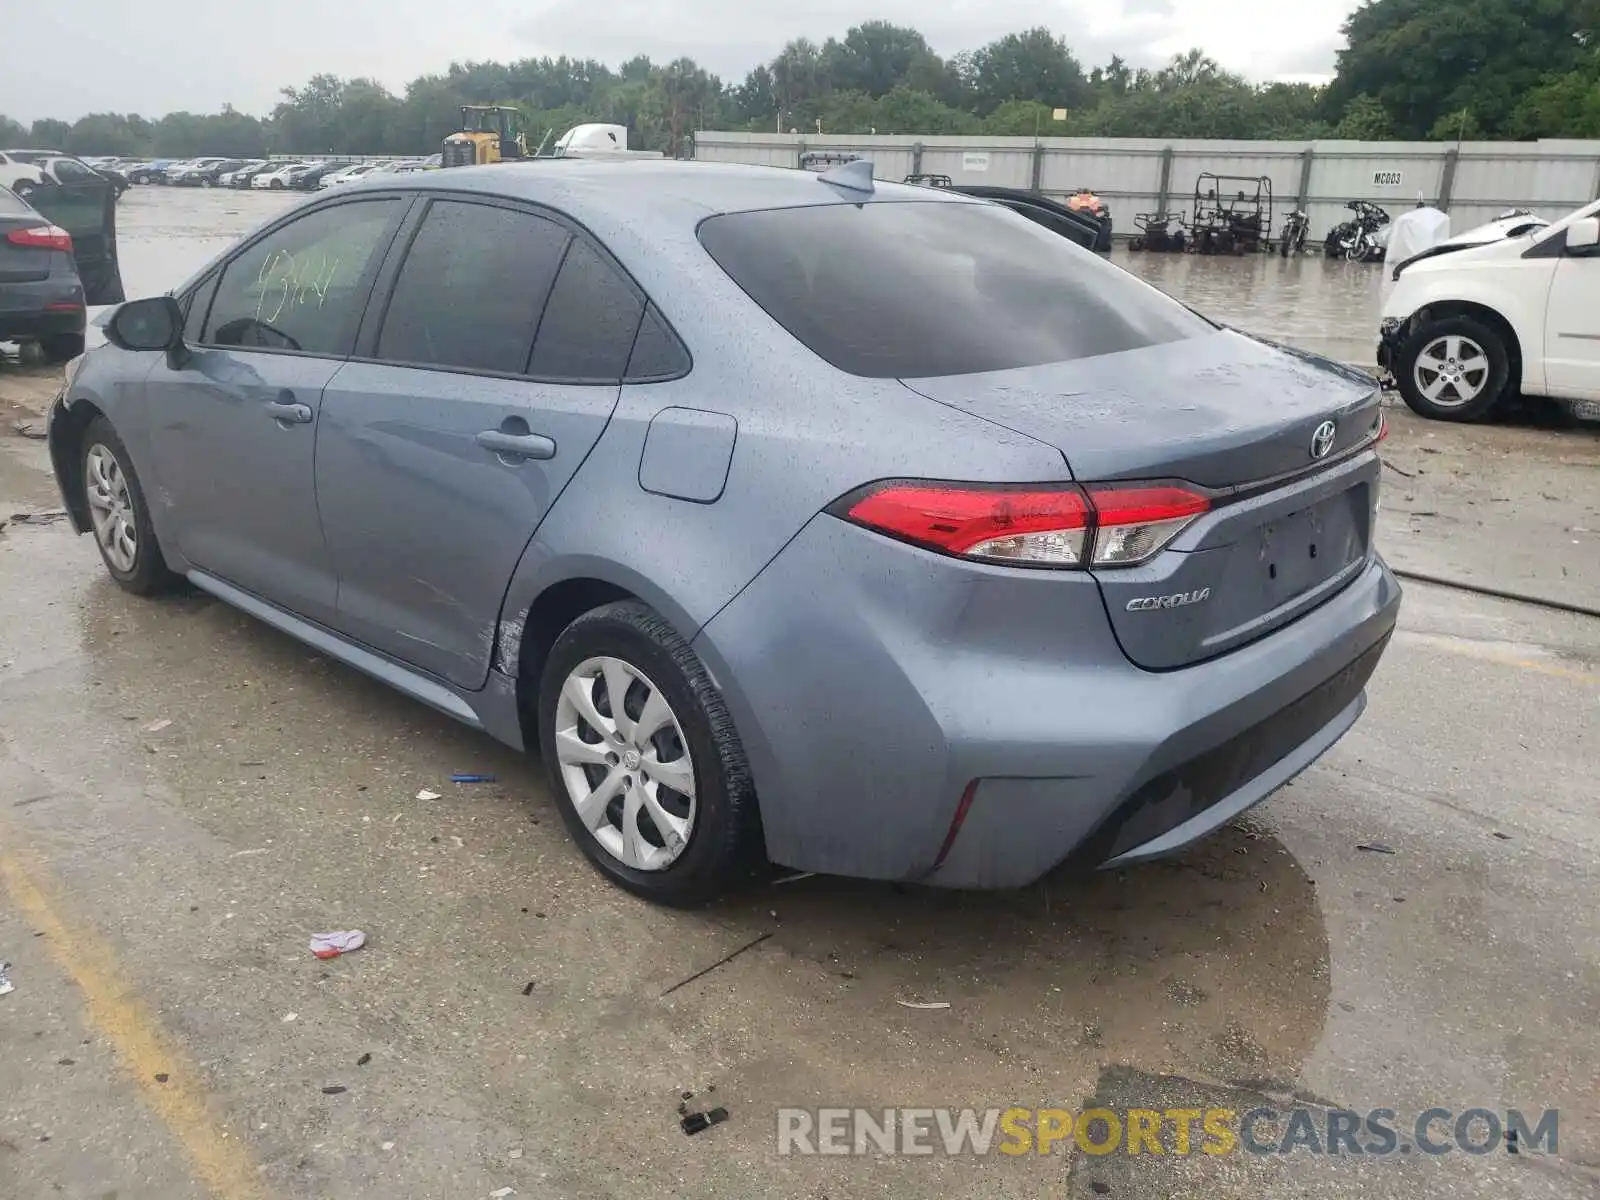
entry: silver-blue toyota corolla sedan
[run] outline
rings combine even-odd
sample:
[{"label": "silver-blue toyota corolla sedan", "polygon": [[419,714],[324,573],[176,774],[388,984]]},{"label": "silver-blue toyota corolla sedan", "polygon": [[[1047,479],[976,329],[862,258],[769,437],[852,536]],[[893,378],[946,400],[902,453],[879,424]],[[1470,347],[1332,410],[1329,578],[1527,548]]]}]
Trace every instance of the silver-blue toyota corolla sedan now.
[{"label": "silver-blue toyota corolla sedan", "polygon": [[702,901],[761,864],[960,887],[1020,886],[1066,860],[1119,865],[1169,852],[1218,827],[1308,766],[1353,725],[1397,615],[1399,588],[1372,545],[1384,421],[1370,380],[1219,328],[1119,269],[996,204],[836,174],[693,163],[515,163],[358,183],[296,208],[237,244],[170,296],[126,303],[70,377],[50,419],[50,447],[66,505],[121,586],[148,595],[182,579],[510,745],[537,749],[573,837],[604,874],[663,903]]}]

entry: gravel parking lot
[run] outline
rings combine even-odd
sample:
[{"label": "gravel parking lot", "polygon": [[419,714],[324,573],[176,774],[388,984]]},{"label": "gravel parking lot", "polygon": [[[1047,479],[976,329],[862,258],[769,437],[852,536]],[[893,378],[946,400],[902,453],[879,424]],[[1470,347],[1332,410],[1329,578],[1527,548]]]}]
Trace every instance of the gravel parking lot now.
[{"label": "gravel parking lot", "polygon": [[[568,839],[535,765],[206,597],[136,601],[105,578],[91,540],[45,518],[0,531],[0,950],[16,989],[0,1003],[0,1196],[180,1200],[187,1197],[922,1197],[1587,1197],[1600,1188],[1600,751],[1600,620],[1414,583],[1363,720],[1330,754],[1242,822],[1169,862],[1081,878],[1060,873],[1023,892],[964,895],[816,877],[763,887],[700,912],[646,906],[601,881]],[[1560,1110],[1559,1155],[1228,1156],[784,1157],[775,1148],[780,1106],[1251,1106],[1293,1093],[1315,1107]],[[1434,426],[1393,409],[1379,544],[1395,566],[1579,605],[1600,604],[1600,437],[1591,429]],[[1129,258],[1130,265],[1212,316],[1345,357],[1366,356],[1377,274],[1341,263]],[[164,290],[287,201],[275,194],[134,189],[120,209],[128,294]],[[58,508],[44,444],[11,433],[41,413],[57,382],[48,373],[0,361],[0,518]],[[311,932],[363,928],[367,947],[327,963],[306,952]],[[686,1138],[677,1122],[680,1101],[729,1109],[728,1123]],[[498,782],[452,785],[452,772],[491,773]]]}]

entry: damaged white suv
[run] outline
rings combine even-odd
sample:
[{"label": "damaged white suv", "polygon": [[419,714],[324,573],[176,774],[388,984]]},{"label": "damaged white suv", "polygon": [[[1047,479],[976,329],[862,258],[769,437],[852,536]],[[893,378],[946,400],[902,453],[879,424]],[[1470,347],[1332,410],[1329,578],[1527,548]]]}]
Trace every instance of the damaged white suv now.
[{"label": "damaged white suv", "polygon": [[1439,420],[1474,421],[1487,417],[1505,397],[1517,394],[1550,398],[1593,412],[1600,403],[1600,200],[1550,225],[1538,225],[1517,235],[1479,244],[1466,239],[1438,244],[1395,265],[1380,324],[1379,365],[1390,374],[1409,407],[1421,415]]}]

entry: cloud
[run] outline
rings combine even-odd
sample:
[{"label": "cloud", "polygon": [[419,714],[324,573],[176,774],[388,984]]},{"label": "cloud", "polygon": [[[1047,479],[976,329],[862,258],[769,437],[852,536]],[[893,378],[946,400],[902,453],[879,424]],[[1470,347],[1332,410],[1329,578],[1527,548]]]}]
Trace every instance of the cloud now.
[{"label": "cloud", "polygon": [[1177,12],[1177,7],[1173,0],[1124,0],[1122,7],[1123,11],[1130,15],[1150,14],[1163,17],[1174,17]]}]

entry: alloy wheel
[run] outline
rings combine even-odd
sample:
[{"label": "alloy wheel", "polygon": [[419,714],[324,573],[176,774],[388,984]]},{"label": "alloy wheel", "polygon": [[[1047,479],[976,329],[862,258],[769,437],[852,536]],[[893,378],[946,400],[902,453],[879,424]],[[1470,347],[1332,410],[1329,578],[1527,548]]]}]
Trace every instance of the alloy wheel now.
[{"label": "alloy wheel", "polygon": [[1417,356],[1413,369],[1413,379],[1419,393],[1431,403],[1441,408],[1456,408],[1470,403],[1481,394],[1488,381],[1491,371],[1490,361],[1483,348],[1471,339],[1460,335],[1452,334],[1430,341]]},{"label": "alloy wheel", "polygon": [[583,660],[566,676],[556,708],[554,740],[561,778],[580,821],[605,851],[624,865],[638,871],[661,871],[672,865],[688,847],[696,816],[695,770],[681,723],[661,689],[640,670],[620,658],[604,656]]},{"label": "alloy wheel", "polygon": [[86,457],[86,496],[97,541],[108,562],[117,570],[126,573],[132,572],[137,562],[138,538],[133,506],[126,475],[115,455],[105,445],[97,443],[90,448]]}]

